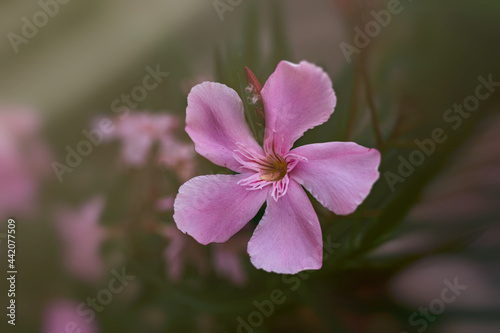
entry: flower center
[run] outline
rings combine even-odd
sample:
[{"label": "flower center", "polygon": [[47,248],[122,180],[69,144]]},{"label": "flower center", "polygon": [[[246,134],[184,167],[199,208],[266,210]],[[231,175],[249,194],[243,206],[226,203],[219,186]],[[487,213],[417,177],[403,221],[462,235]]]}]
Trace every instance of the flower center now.
[{"label": "flower center", "polygon": [[264,165],[260,170],[260,179],[264,181],[278,181],[282,179],[287,173],[287,162],[280,156],[272,155],[267,158],[268,165]]},{"label": "flower center", "polygon": [[240,185],[248,187],[249,190],[260,190],[267,186],[272,186],[271,196],[277,201],[281,197],[285,195],[287,191],[289,180],[288,173],[293,170],[296,165],[301,161],[307,161],[305,158],[291,153],[279,154],[273,149],[264,149],[265,155],[248,149],[243,145],[238,143],[238,149],[234,151],[233,157],[240,163],[242,168],[246,169],[254,172],[252,174],[238,182]]}]

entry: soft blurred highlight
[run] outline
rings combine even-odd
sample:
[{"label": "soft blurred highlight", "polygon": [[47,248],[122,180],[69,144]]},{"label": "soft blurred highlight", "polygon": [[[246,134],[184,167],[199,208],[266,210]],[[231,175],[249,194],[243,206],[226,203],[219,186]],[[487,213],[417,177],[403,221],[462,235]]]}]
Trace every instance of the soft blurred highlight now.
[{"label": "soft blurred highlight", "polygon": [[[7,219],[16,220],[16,327],[2,322],[1,332],[154,332],[211,332],[481,333],[500,332],[500,205],[500,90],[495,83],[485,89],[488,95],[473,112],[447,114],[461,117],[455,129],[446,119],[447,112],[476,94],[480,76],[500,83],[500,4],[497,0],[457,1],[336,0],[286,1],[176,0],[172,1],[92,0],[88,1],[30,0],[0,3],[0,188],[0,268],[7,270]],[[353,141],[382,151],[381,176],[368,198],[353,215],[337,216],[312,200],[321,222],[325,248],[323,269],[286,277],[254,269],[245,247],[263,211],[226,243],[203,246],[177,229],[173,220],[174,199],[180,185],[196,175],[229,173],[197,155],[184,127],[187,96],[195,84],[215,80],[236,89],[248,110],[244,67],[248,66],[263,84],[281,60],[309,61],[323,67],[331,77],[338,101],[334,116],[324,125],[307,132],[298,144],[332,141]],[[392,184],[387,172],[398,174],[401,161],[419,149],[414,140],[429,139],[437,128],[447,136],[408,176]],[[467,286],[453,302],[442,296],[454,281]],[[2,310],[7,307],[8,280],[0,282]],[[380,16],[396,6],[402,10],[381,24]],[[378,23],[380,31],[372,36],[364,28]],[[358,49],[346,58],[345,43]],[[367,45],[359,47],[360,31],[366,35]],[[442,304],[443,311],[431,312]]]}]

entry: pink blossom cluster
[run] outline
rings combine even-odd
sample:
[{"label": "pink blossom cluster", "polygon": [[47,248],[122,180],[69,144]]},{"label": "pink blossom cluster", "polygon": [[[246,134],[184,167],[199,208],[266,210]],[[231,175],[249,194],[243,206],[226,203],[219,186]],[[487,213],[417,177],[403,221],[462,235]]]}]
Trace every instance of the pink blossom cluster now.
[{"label": "pink blossom cluster", "polygon": [[180,141],[176,136],[176,130],[179,126],[179,119],[175,116],[171,114],[163,112],[159,113],[139,112],[134,112],[130,111],[126,116],[114,119],[114,131],[107,135],[106,140],[119,140],[121,143],[121,152],[122,160],[128,165],[134,167],[141,167],[145,166],[151,156],[153,148],[156,144],[158,150],[156,156],[152,157],[155,162],[159,164],[170,168],[176,172],[180,179],[186,180],[193,176],[194,172],[194,149],[192,145]]}]

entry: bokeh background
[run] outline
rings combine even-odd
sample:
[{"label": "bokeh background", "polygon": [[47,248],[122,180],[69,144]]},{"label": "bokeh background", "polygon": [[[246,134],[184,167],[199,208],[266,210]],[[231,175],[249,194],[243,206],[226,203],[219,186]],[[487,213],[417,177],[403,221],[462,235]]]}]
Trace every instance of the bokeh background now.
[{"label": "bokeh background", "polygon": [[[489,96],[461,114],[448,110],[471,99],[482,79],[500,82],[500,3],[495,0],[457,1],[402,0],[395,15],[347,59],[343,47],[355,44],[357,31],[376,21],[372,12],[387,11],[396,1],[343,0],[277,1],[148,0],[28,1],[0,2],[0,258],[2,270],[7,271],[7,218],[16,219],[16,326],[9,325],[2,313],[2,332],[303,332],[390,333],[395,332],[500,333],[500,132],[500,88],[494,84],[480,90]],[[227,172],[196,155],[183,129],[187,94],[192,86],[205,80],[222,82],[234,88],[246,102],[244,66],[250,67],[263,85],[280,60],[309,61],[322,66],[332,79],[338,99],[336,111],[326,124],[308,132],[297,144],[330,141],[353,141],[382,151],[381,176],[364,204],[351,216],[336,216],[312,200],[322,224],[326,258],[322,269],[289,277],[255,270],[246,253],[246,244],[262,212],[228,243],[202,246],[178,231],[172,219],[172,201],[180,184],[196,175]],[[400,167],[419,148],[415,140],[429,140],[439,127],[448,139],[434,145],[434,151],[415,166]],[[6,313],[8,283],[1,278],[1,307]],[[154,88],[143,89],[145,76],[159,73]],[[76,157],[69,151],[81,149],[88,155]],[[105,125],[114,129],[94,134]],[[464,286],[452,290],[448,284]]]}]

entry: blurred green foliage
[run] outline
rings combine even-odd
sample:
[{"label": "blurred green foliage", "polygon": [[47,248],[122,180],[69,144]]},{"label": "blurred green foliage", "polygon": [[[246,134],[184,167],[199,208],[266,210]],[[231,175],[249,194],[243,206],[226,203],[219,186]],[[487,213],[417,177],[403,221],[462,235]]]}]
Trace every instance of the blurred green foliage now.
[{"label": "blurred green foliage", "polygon": [[[343,319],[349,311],[364,319],[371,313],[390,313],[403,329],[408,329],[408,315],[415,310],[397,304],[387,293],[386,286],[391,277],[409,264],[426,255],[460,251],[490,223],[491,218],[458,222],[453,231],[425,226],[435,233],[451,233],[452,238],[430,252],[392,258],[375,258],[370,254],[379,246],[409,232],[408,213],[419,202],[425,189],[448,168],[481,121],[499,110],[500,93],[489,99],[456,130],[445,129],[450,138],[403,183],[398,183],[393,192],[384,178],[385,171],[397,172],[399,155],[407,156],[415,147],[412,140],[428,138],[434,128],[449,126],[441,119],[446,110],[473,93],[479,75],[500,78],[500,48],[498,44],[500,3],[494,0],[466,1],[421,1],[407,3],[404,11],[350,64],[342,62],[341,70],[331,74],[338,100],[336,111],[327,123],[306,133],[296,145],[316,142],[352,140],[369,147],[377,146],[369,111],[369,99],[373,98],[383,140],[381,174],[369,197],[353,215],[342,217],[329,212],[311,198],[320,218],[325,241],[339,244],[319,271],[308,272],[297,291],[291,290],[292,280],[254,269],[247,260],[250,283],[244,288],[237,288],[213,276],[202,278],[193,271],[177,286],[165,280],[160,253],[165,241],[139,229],[126,243],[109,243],[102,249],[105,253],[118,248],[126,254],[128,267],[139,277],[142,291],[140,298],[132,306],[112,305],[97,317],[102,332],[157,332],[154,328],[145,327],[141,309],[158,307],[166,317],[165,332],[196,332],[204,325],[206,332],[236,331],[238,315],[244,318],[256,308],[252,301],[267,299],[274,288],[284,290],[287,301],[254,332],[307,332],[351,332]],[[263,85],[280,60],[301,61],[291,54],[291,39],[287,28],[295,22],[286,17],[284,1],[265,4],[248,1],[236,9],[244,14],[234,36],[213,40],[203,52],[210,62],[212,78],[233,88],[241,95],[251,122],[252,107],[245,96],[244,66],[249,66]],[[117,158],[117,145],[106,145],[98,148],[75,173],[62,183],[47,184],[47,201],[79,202],[95,193],[105,193],[108,200],[103,221],[135,223],[133,206],[143,199],[137,188],[137,182],[149,187],[147,173],[119,174],[109,167]],[[168,110],[182,116],[186,106],[186,94],[182,90],[182,82],[200,75],[191,65],[192,58],[183,35],[154,46],[139,62],[146,64],[158,64],[170,72],[166,85],[152,92],[139,108],[155,111]],[[81,139],[80,131],[87,127],[92,116],[109,113],[109,103],[123,91],[128,91],[141,80],[144,72],[140,65],[124,73],[108,85],[108,89],[96,92],[87,102],[54,118],[46,132],[59,156],[63,156],[65,147]],[[77,284],[68,286],[66,278],[50,278],[65,275],[56,268],[33,266],[40,270],[39,281],[26,281],[25,290],[32,290],[38,302],[50,293],[61,294],[72,289],[77,300],[93,294],[93,287]],[[59,250],[52,232],[41,226],[29,226],[19,232],[33,235],[33,247],[25,253],[26,258],[36,258],[39,250],[47,257],[56,256]],[[157,170],[152,185],[173,189],[179,185]],[[217,173],[223,170],[201,159],[201,173]],[[453,316],[492,319],[483,313],[446,313],[447,318]],[[263,53],[263,32],[269,37],[270,51]],[[34,290],[41,284],[51,286],[42,296]],[[375,296],[367,297],[359,291],[363,288],[373,289]],[[27,332],[36,330],[37,322],[24,323]],[[346,30],[351,32],[353,22],[345,19]],[[303,309],[312,309],[314,316],[303,315]],[[35,274],[35,268],[27,269],[24,274]],[[166,216],[164,223],[172,223],[171,217]],[[36,238],[45,240],[42,246]],[[476,253],[483,259],[485,253]],[[203,324],[207,315],[209,324]],[[252,224],[259,220],[262,211]]]}]

